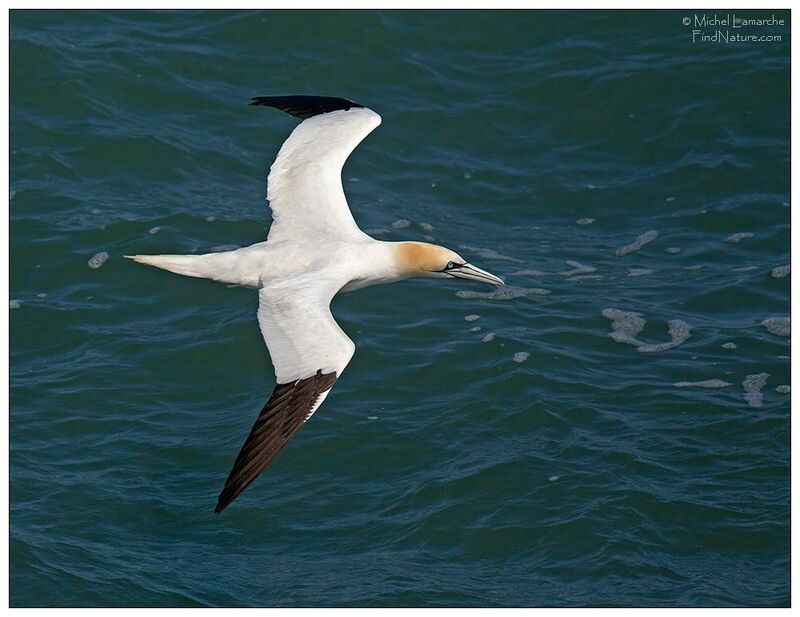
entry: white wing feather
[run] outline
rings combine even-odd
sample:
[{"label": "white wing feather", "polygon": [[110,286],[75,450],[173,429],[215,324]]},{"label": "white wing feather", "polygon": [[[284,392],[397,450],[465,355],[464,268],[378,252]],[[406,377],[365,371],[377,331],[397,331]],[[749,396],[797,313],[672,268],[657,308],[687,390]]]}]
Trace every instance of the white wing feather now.
[{"label": "white wing feather", "polygon": [[326,374],[335,371],[338,377],[351,359],[356,346],[336,323],[330,311],[330,302],[343,283],[333,279],[314,276],[282,281],[271,281],[260,289],[258,316],[259,324],[275,369],[277,383],[285,384],[314,375],[319,370]]},{"label": "white wing feather", "polygon": [[367,108],[352,108],[327,113],[309,118],[297,126],[282,146],[270,170],[267,191],[273,218],[268,240],[294,239],[298,237],[316,233],[345,235],[361,234],[348,207],[341,181],[341,169],[354,148],[382,121],[378,114]]}]

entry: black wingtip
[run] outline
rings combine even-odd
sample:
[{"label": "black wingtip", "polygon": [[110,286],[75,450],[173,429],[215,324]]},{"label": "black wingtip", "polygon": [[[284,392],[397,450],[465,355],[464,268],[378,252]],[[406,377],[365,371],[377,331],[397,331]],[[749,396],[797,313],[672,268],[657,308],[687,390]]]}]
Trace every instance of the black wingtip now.
[{"label": "black wingtip", "polygon": [[250,105],[257,106],[270,106],[281,110],[303,120],[322,114],[340,110],[348,110],[352,108],[363,108],[363,105],[344,98],[307,95],[294,95],[290,96],[261,96],[252,98]]}]

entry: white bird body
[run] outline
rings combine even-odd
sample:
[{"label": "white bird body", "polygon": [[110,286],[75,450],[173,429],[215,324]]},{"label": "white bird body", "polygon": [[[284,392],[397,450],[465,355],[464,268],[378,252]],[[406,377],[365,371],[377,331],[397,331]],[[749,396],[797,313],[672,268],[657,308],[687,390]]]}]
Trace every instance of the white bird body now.
[{"label": "white bird body", "polygon": [[273,281],[300,276],[308,272],[327,273],[334,277],[342,277],[344,281],[342,291],[350,291],[375,284],[393,282],[405,278],[398,264],[398,255],[393,243],[378,241],[362,233],[363,237],[346,242],[333,238],[320,238],[317,242],[266,241],[229,251],[195,255],[148,255],[134,256],[136,261],[188,276],[211,279],[219,282],[257,289]]},{"label": "white bird body", "polygon": [[259,290],[258,320],[275,369],[277,384],[240,452],[219,497],[216,512],[220,512],[247,487],[274,458],[323,401],[353,355],[356,346],[335,322],[328,305],[336,294],[416,276],[469,279],[503,285],[499,278],[465,262],[459,255],[443,247],[417,242],[384,242],[373,239],[359,229],[352,216],[341,185],[341,170],[350,153],[381,121],[379,114],[350,101],[335,98],[294,96],[290,97],[257,97],[252,104],[272,106],[304,119],[282,146],[269,172],[267,196],[274,218],[266,241],[230,251],[200,255],[133,255],[133,260],[186,276],[199,277]]}]

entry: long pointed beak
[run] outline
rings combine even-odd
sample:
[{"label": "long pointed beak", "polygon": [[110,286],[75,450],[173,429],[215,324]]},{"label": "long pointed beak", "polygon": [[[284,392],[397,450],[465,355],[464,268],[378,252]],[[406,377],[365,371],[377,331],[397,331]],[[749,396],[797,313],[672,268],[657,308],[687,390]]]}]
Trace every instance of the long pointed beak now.
[{"label": "long pointed beak", "polygon": [[457,278],[468,279],[500,286],[505,285],[504,281],[500,278],[469,263],[467,263],[456,269],[449,271],[448,274]]}]

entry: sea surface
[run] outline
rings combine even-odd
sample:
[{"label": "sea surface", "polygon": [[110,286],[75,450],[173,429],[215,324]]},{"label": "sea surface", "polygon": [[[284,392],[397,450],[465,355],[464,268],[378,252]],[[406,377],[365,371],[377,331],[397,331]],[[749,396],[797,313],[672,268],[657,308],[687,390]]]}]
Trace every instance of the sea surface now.
[{"label": "sea surface", "polygon": [[[694,26],[695,12],[377,11],[39,11],[11,13],[10,362],[10,601],[15,606],[787,606],[790,601],[790,167],[789,12],[776,12],[784,26]],[[233,459],[275,382],[257,322],[255,291],[167,273],[122,259],[124,254],[209,252],[263,241],[270,219],[264,199],[266,170],[297,120],[274,109],[247,106],[252,95],[323,94],[348,97],[379,112],[384,122],[354,153],[343,170],[344,186],[357,223],[379,240],[428,240],[448,247],[507,280],[505,289],[448,280],[412,280],[341,295],[333,303],[334,316],[357,345],[356,354],[326,402],[265,473],[220,516],[213,509]],[[780,36],[782,40],[692,41],[692,30]],[[768,19],[770,11],[747,11],[736,18]]]}]

